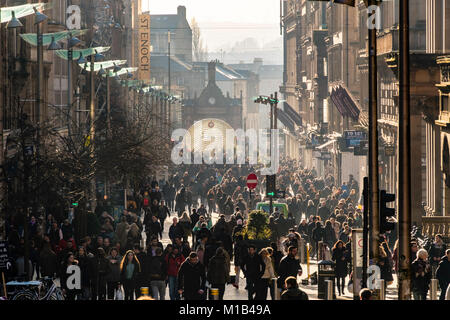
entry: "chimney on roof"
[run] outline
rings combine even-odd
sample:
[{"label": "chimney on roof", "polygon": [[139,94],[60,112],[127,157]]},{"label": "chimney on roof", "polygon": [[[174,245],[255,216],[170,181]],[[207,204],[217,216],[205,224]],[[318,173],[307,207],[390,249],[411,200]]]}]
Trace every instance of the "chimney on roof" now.
[{"label": "chimney on roof", "polygon": [[263,64],[263,59],[261,58],[254,58],[253,64],[254,66],[254,70],[251,70],[257,74],[259,74],[259,71]]},{"label": "chimney on roof", "polygon": [[185,18],[186,18],[186,7],[184,6],[178,6],[177,11],[178,16]]},{"label": "chimney on roof", "polygon": [[215,84],[216,80],[216,61],[212,61],[208,63],[208,83],[211,84]]}]

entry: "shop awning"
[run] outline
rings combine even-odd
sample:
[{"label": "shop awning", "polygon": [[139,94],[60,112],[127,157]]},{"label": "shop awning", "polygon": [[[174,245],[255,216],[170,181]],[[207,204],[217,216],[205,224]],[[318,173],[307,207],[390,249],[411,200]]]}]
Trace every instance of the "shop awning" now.
[{"label": "shop awning", "polygon": [[300,115],[286,102],[283,102],[284,111],[298,127],[302,126],[302,119]]},{"label": "shop awning", "polygon": [[[96,53],[102,53],[107,51],[111,48],[109,47],[93,47],[95,48],[78,49],[74,49],[73,52],[72,59],[74,60],[79,60],[81,53],[85,58],[92,55]],[[62,49],[60,50],[56,50],[55,53],[57,56],[65,60],[68,60],[68,55],[69,57],[68,50],[66,49]]]},{"label": "shop awning", "polygon": [[278,120],[279,120],[285,125],[287,129],[293,133],[295,133],[295,127],[294,123],[290,118],[283,110],[279,109],[277,111]]},{"label": "shop awning", "polygon": [[12,12],[14,12],[16,18],[20,19],[20,18],[28,16],[34,14],[34,8],[35,8],[39,11],[41,11],[49,9],[52,7],[52,3],[34,3],[32,4],[26,4],[17,6],[7,7],[0,8],[0,23],[2,23],[9,22],[12,18]]},{"label": "shop awning", "polygon": [[315,148],[321,150],[324,149],[329,146],[333,144],[336,140],[331,140],[327,142],[318,147]]},{"label": "shop awning", "polygon": [[[89,30],[85,29],[87,30],[73,30],[63,31],[52,33],[43,34],[43,46],[48,46],[52,42],[52,38],[54,38],[56,42],[60,41],[67,38],[70,34],[73,36],[79,36],[84,34]],[[35,33],[28,33],[26,34],[20,34],[20,37],[25,41],[30,44],[34,46],[37,46],[37,34]]]},{"label": "shop awning", "polygon": [[347,88],[346,88],[341,85],[333,88],[331,95],[331,99],[336,107],[343,117],[351,117],[354,121],[358,121],[361,112],[359,107],[358,107],[356,102],[349,92]]}]

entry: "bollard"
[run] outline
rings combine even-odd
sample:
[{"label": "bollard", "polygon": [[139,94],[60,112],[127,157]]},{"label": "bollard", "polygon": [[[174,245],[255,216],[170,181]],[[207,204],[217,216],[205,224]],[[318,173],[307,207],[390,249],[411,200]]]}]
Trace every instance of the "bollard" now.
[{"label": "bollard", "polygon": [[431,279],[430,288],[430,300],[438,300],[437,296],[438,286],[438,280],[436,279]]},{"label": "bollard", "polygon": [[379,300],[386,300],[385,291],[385,280],[383,279],[380,279],[376,280],[376,287],[378,288],[379,292]]},{"label": "bollard", "polygon": [[311,276],[310,273],[310,245],[309,243],[306,244],[307,248],[307,266],[308,280],[309,280]]},{"label": "bollard", "polygon": [[149,288],[147,287],[142,287],[140,288],[141,292],[141,295],[146,296],[150,295],[149,294]]},{"label": "bollard", "polygon": [[323,241],[319,241],[318,243],[317,252],[317,261],[325,260],[324,259],[324,245]]},{"label": "bollard", "polygon": [[301,243],[299,243],[300,259],[301,263],[304,264],[305,262],[305,248],[304,239],[300,238],[299,242]]},{"label": "bollard", "polygon": [[274,294],[275,298],[275,300],[280,300],[280,293],[278,289],[277,278],[272,278]]},{"label": "bollard", "polygon": [[219,300],[219,289],[215,288],[211,288],[210,291],[211,291],[211,295],[213,298],[213,300]]},{"label": "bollard", "polygon": [[333,300],[333,280],[325,280],[325,281],[327,288],[326,300]]}]

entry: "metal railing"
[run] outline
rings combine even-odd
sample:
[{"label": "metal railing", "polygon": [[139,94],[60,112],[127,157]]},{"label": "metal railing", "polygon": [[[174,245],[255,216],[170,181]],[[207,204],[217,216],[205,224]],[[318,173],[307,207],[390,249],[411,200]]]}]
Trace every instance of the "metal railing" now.
[{"label": "metal railing", "polygon": [[424,235],[426,235],[433,239],[436,234],[441,234],[443,237],[450,238],[450,216],[434,216],[432,217],[422,217],[422,226],[423,224],[422,233]]}]

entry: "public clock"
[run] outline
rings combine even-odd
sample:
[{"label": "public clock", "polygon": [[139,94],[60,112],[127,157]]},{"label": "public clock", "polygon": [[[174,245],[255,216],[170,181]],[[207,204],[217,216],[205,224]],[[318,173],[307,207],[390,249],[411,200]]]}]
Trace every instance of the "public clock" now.
[{"label": "public clock", "polygon": [[214,105],[216,103],[216,99],[214,97],[210,97],[208,101],[210,103],[208,104]]}]

